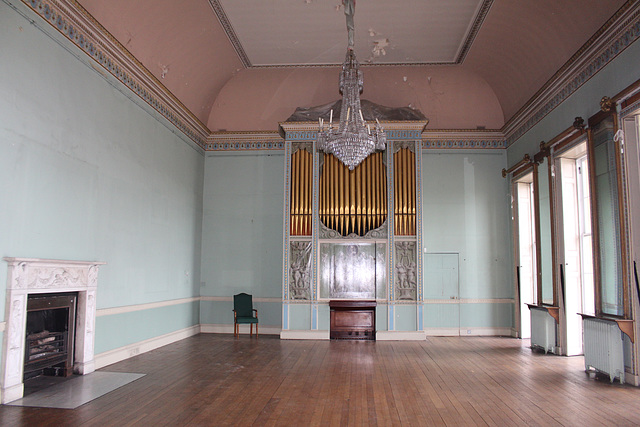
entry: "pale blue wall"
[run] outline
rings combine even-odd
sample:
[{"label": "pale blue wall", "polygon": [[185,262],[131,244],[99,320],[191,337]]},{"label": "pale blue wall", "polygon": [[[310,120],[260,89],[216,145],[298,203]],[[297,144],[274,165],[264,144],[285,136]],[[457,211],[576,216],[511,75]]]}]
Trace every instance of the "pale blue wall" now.
[{"label": "pale blue wall", "polygon": [[[423,235],[423,248],[429,253],[459,253],[458,278],[460,299],[509,299],[514,297],[510,265],[511,252],[508,183],[501,175],[501,170],[505,165],[506,158],[504,150],[480,150],[470,151],[424,150],[422,158]],[[459,327],[513,327],[513,312],[498,306],[503,303],[489,304],[489,309],[479,309],[473,304],[465,303],[455,307],[435,304],[425,304],[424,328]],[[428,277],[424,277],[425,294],[429,299],[433,293],[429,286]]]},{"label": "pale blue wall", "polygon": [[[100,269],[97,305],[99,309],[170,300],[199,295],[202,200],[204,157],[170,128],[129,99],[130,90],[121,91],[73,55],[85,55],[62,40],[68,51],[4,3],[0,3],[0,256],[104,261],[108,264]],[[179,319],[147,312],[98,317],[96,333],[96,352],[105,351],[142,339],[169,333],[198,323],[198,304],[165,309],[181,311]],[[6,262],[0,262],[0,278],[6,278]],[[4,297],[6,283],[1,279],[0,292]],[[36,23],[48,28],[46,22]]]},{"label": "pale blue wall", "polygon": [[[205,160],[203,232],[202,243],[202,273],[201,296],[227,297],[227,301],[220,302],[203,300],[201,307],[203,323],[233,324],[231,296],[240,292],[252,294],[254,298],[269,298],[282,299],[282,267],[284,156],[283,152],[255,152],[246,154],[240,153],[209,153]],[[261,325],[281,327],[281,303],[264,303],[259,313]]]}]

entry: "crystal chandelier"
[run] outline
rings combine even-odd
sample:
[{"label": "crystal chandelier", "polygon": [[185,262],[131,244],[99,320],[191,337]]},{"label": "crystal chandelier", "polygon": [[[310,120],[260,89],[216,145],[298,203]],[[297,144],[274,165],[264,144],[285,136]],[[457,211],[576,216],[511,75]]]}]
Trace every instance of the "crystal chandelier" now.
[{"label": "crystal chandelier", "polygon": [[386,146],[386,134],[376,117],[376,125],[372,128],[370,124],[366,124],[361,109],[360,94],[363,89],[363,77],[353,50],[353,18],[354,0],[344,1],[347,18],[347,27],[349,31],[349,44],[340,77],[340,92],[343,96],[340,114],[340,121],[336,129],[333,125],[333,109],[331,112],[328,126],[326,126],[323,119],[319,118],[319,128],[317,140],[318,149],[327,153],[332,153],[351,170],[376,150],[384,150]]}]

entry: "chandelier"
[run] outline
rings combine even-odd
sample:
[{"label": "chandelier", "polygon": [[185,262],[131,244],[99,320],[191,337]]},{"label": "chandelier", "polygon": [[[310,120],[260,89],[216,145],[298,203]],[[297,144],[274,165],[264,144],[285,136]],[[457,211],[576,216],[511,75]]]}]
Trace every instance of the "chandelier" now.
[{"label": "chandelier", "polygon": [[339,89],[343,97],[338,127],[333,126],[333,110],[331,110],[328,127],[326,126],[323,119],[319,118],[319,128],[317,140],[317,146],[320,151],[333,154],[345,165],[352,170],[366,158],[377,150],[384,150],[386,146],[386,135],[377,118],[374,128],[365,122],[361,109],[360,94],[363,89],[363,78],[353,48],[353,15],[355,3],[353,0],[343,1],[347,18],[349,44],[341,72]]}]

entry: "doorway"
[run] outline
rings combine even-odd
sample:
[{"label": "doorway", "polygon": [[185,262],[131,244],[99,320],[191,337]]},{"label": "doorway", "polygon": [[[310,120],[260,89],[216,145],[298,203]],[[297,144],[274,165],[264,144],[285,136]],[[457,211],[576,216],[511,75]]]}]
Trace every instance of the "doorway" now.
[{"label": "doorway", "polygon": [[447,335],[460,335],[460,310],[459,303],[460,299],[459,290],[459,253],[425,253],[423,259],[423,263],[426,281],[425,291],[425,299],[433,299],[441,302],[430,307],[430,310],[440,310],[437,314],[439,326],[444,327],[448,330]]},{"label": "doorway", "polygon": [[520,329],[519,334],[520,338],[527,339],[531,338],[531,318],[529,309],[527,304],[536,304],[536,250],[533,193],[533,173],[530,172],[514,180],[514,219],[516,231],[516,277],[519,300],[519,317]]},{"label": "doorway", "polygon": [[565,319],[565,354],[569,356],[582,354],[583,350],[582,339],[582,317],[577,313],[594,314],[595,309],[593,275],[589,179],[586,140],[559,155],[556,164],[560,171],[561,218],[560,251],[560,289],[563,300]]}]

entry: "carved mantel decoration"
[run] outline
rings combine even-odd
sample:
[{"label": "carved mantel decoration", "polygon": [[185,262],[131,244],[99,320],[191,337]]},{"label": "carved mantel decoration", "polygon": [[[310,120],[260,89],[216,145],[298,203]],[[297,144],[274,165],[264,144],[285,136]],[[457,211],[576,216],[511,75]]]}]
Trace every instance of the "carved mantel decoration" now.
[{"label": "carved mantel decoration", "polygon": [[26,328],[27,299],[29,294],[39,294],[69,292],[78,292],[76,318],[74,364],[74,373],[85,375],[95,371],[94,354],[94,334],[96,311],[96,300],[98,269],[104,262],[69,261],[5,257],[4,260],[8,263],[6,320],[7,320],[3,343],[3,357],[1,383],[2,403],[6,403],[22,398],[24,389],[23,378]]}]

